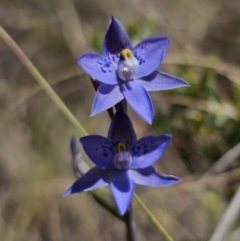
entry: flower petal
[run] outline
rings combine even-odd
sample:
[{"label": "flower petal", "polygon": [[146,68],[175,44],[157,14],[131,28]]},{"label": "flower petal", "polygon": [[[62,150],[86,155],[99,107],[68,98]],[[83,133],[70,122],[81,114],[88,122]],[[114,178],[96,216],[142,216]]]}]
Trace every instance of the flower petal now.
[{"label": "flower petal", "polygon": [[134,191],[134,183],[130,174],[131,174],[130,171],[118,171],[120,172],[116,172],[112,180],[111,186],[111,190],[116,204],[120,214],[122,215],[125,213],[131,202]]},{"label": "flower petal", "polygon": [[93,167],[95,168],[90,169],[87,173],[82,176],[70,187],[66,190],[62,196],[67,196],[71,194],[89,191],[98,188],[103,187],[108,185],[112,178],[114,174],[114,172],[110,170],[105,169],[101,169],[97,167]]},{"label": "flower petal", "polygon": [[117,111],[112,120],[108,135],[108,137],[112,142],[115,147],[118,143],[124,143],[127,147],[127,149],[130,149],[132,145],[136,140],[136,134],[133,127],[132,123],[129,117],[122,107],[120,107]]},{"label": "flower petal", "polygon": [[116,55],[116,54],[120,54],[120,53],[123,49],[127,48],[131,50],[132,48],[131,43],[127,34],[126,31],[123,26],[116,18],[112,17],[112,18],[107,31],[104,42],[103,51],[104,55],[106,55],[108,53]]},{"label": "flower petal", "polygon": [[135,183],[135,184],[149,186],[154,186],[163,187],[168,186],[179,183],[181,180],[180,178],[170,175],[165,175],[157,173],[154,167],[150,166],[142,169],[131,170],[133,179]]},{"label": "flower petal", "polygon": [[113,106],[117,103],[121,101],[124,97],[120,89],[119,85],[109,85],[102,83],[99,87],[96,94],[93,105],[91,113],[91,116],[93,116]]},{"label": "flower petal", "polygon": [[148,38],[147,39],[139,43],[133,50],[135,58],[137,58],[139,62],[139,65],[135,78],[140,78],[148,75],[155,71],[156,69],[160,64],[164,58],[166,54],[168,47],[169,43],[169,39],[167,37],[159,36],[156,36]]},{"label": "flower petal", "polygon": [[106,84],[110,84],[113,85],[118,83],[117,78],[116,71],[112,63],[109,59],[104,58],[100,55],[92,53],[88,53],[83,55],[77,60],[78,65],[87,73],[92,77],[97,80]]},{"label": "flower petal", "polygon": [[135,80],[139,83],[148,91],[155,91],[172,89],[176,88],[189,86],[189,84],[185,81],[184,80],[166,73],[157,71],[154,71],[153,73],[145,77],[140,78],[142,79]]},{"label": "flower petal", "polygon": [[123,93],[126,99],[129,104],[141,118],[147,122],[147,123],[152,124],[154,113],[152,102],[146,90],[139,84],[135,81],[128,81],[127,83],[122,85]]},{"label": "flower petal", "polygon": [[131,150],[133,157],[131,168],[135,169],[138,168],[144,168],[150,166],[160,158],[165,150],[171,138],[171,135],[167,134],[159,136],[150,136],[144,137],[137,141],[134,145]]},{"label": "flower petal", "polygon": [[91,135],[80,138],[80,141],[86,153],[93,163],[95,163],[98,167],[105,168],[114,168],[113,159],[115,154],[115,150],[110,140],[104,137],[97,135]]}]

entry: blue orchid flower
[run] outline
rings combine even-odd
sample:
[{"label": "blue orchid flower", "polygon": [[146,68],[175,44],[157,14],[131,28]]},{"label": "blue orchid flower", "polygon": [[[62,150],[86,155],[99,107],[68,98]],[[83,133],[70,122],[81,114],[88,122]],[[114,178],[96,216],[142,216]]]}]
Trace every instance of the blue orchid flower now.
[{"label": "blue orchid flower", "polygon": [[122,108],[119,108],[113,118],[108,135],[108,138],[96,135],[90,135],[79,139],[86,153],[96,166],[91,169],[74,183],[62,196],[66,196],[71,194],[89,191],[98,188],[106,186],[110,184],[111,190],[118,210],[121,215],[125,213],[131,202],[135,187],[135,184],[141,185],[163,187],[172,185],[178,183],[180,179],[171,175],[164,175],[157,173],[152,164],[156,162],[163,154],[169,142],[171,135],[167,134],[158,136],[148,136],[137,140],[135,132],[130,119],[126,113]]},{"label": "blue orchid flower", "polygon": [[151,99],[147,91],[151,91],[166,90],[181,87],[188,86],[188,83],[181,79],[163,72],[156,71],[156,69],[160,64],[164,58],[168,49],[169,41],[168,37],[158,36],[150,37],[140,43],[133,48],[126,32],[123,26],[116,18],[112,17],[111,21],[106,34],[103,46],[103,55],[92,53],[88,53],[81,56],[78,60],[78,64],[93,78],[101,82],[102,82],[97,91],[93,105],[91,115],[92,116],[113,106],[124,98],[125,98],[129,104],[141,118],[151,125],[154,113]]}]

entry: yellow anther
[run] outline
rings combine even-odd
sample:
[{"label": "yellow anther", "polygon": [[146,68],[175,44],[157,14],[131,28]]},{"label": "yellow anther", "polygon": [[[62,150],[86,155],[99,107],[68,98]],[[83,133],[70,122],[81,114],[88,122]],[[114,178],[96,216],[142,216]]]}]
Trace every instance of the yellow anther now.
[{"label": "yellow anther", "polygon": [[121,56],[124,60],[130,59],[128,58],[133,58],[134,57],[132,51],[128,49],[124,49],[123,51],[122,49]]},{"label": "yellow anther", "polygon": [[120,152],[126,152],[126,145],[122,143],[118,143],[117,146],[117,151]]}]

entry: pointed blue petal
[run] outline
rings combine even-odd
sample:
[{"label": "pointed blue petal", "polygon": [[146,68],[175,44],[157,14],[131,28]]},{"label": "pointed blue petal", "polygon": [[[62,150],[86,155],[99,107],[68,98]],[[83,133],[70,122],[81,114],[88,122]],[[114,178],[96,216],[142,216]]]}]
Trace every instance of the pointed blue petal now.
[{"label": "pointed blue petal", "polygon": [[147,76],[137,80],[136,81],[142,85],[147,91],[155,91],[172,89],[182,87],[186,87],[190,85],[185,81],[184,80],[166,73],[162,72],[154,71],[153,73]]},{"label": "pointed blue petal", "polygon": [[99,87],[96,94],[93,105],[91,113],[91,116],[93,116],[103,111],[108,109],[116,104],[121,101],[124,97],[120,89],[119,85],[109,85],[102,83]]},{"label": "pointed blue petal", "polygon": [[180,178],[170,175],[165,175],[157,173],[154,167],[150,166],[142,169],[131,170],[132,176],[135,183],[135,184],[147,186],[151,186],[164,187],[176,184],[180,182],[181,180]]},{"label": "pointed blue petal", "polygon": [[139,61],[139,65],[135,78],[140,78],[148,75],[155,71],[156,69],[160,64],[164,58],[166,54],[168,47],[169,43],[169,39],[167,37],[155,36],[153,37],[147,38],[147,39],[141,42],[133,49],[134,55],[138,60]]},{"label": "pointed blue petal", "polygon": [[134,183],[132,179],[130,171],[120,171],[116,172],[112,180],[111,186],[111,190],[116,204],[119,212],[122,215],[126,212],[131,202],[134,191]]},{"label": "pointed blue petal", "polygon": [[83,55],[77,60],[78,65],[87,73],[93,78],[102,82],[106,84],[110,84],[113,85],[118,83],[117,78],[116,72],[115,68],[110,60],[101,56],[97,54],[92,53],[88,53]]},{"label": "pointed blue petal", "polygon": [[156,162],[162,155],[164,152],[171,138],[171,135],[167,134],[159,136],[150,136],[144,137],[137,141],[133,146],[131,150],[131,151],[133,158],[131,168],[133,169],[144,168],[149,166]]},{"label": "pointed blue petal", "polygon": [[119,142],[124,143],[127,147],[127,149],[130,149],[132,145],[136,140],[136,134],[133,127],[132,123],[129,117],[122,107],[120,107],[117,111],[112,120],[108,135],[108,137],[112,142],[115,147]]},{"label": "pointed blue petal", "polygon": [[86,153],[87,154],[91,161],[99,167],[104,168],[114,168],[113,160],[114,158],[115,153],[115,149],[112,144],[112,142],[108,139],[104,137],[96,135],[91,135],[80,138],[80,141]]},{"label": "pointed blue petal", "polygon": [[105,38],[103,48],[103,54],[105,55],[108,53],[115,55],[120,54],[121,51],[126,48],[131,49],[132,49],[131,43],[127,34],[126,31],[123,26],[116,18],[112,17],[111,21],[108,28]]},{"label": "pointed blue petal", "polygon": [[66,190],[62,196],[67,196],[71,194],[89,191],[94,189],[106,186],[109,184],[114,174],[114,172],[110,170],[103,169],[97,168],[99,167],[95,167],[91,169],[85,174],[81,177],[70,187]]},{"label": "pointed blue petal", "polygon": [[152,124],[154,113],[152,102],[146,90],[139,84],[135,81],[128,81],[127,83],[122,85],[123,93],[128,103],[135,111],[141,118],[149,124]]}]

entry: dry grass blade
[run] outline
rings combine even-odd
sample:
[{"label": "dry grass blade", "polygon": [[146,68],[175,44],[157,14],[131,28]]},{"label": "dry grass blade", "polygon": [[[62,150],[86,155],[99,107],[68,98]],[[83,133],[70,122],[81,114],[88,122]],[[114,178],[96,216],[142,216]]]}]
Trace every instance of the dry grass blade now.
[{"label": "dry grass blade", "polygon": [[218,159],[212,167],[207,170],[200,180],[198,185],[194,193],[197,194],[205,188],[212,179],[213,177],[213,175],[224,172],[240,155],[240,143],[239,143],[227,152],[220,158]]},{"label": "dry grass blade", "polygon": [[240,197],[240,186],[239,186],[227,209],[221,219],[214,232],[210,239],[210,241],[223,241],[225,237],[231,226],[237,218],[239,214],[240,210],[240,201],[239,203]]}]

